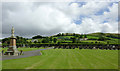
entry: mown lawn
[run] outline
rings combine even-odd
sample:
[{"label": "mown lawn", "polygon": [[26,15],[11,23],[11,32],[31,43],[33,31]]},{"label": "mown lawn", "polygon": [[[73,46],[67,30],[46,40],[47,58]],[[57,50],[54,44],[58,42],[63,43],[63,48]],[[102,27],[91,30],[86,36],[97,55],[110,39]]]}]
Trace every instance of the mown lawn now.
[{"label": "mown lawn", "polygon": [[82,50],[76,49],[48,49],[50,50],[45,50],[41,51],[42,53],[42,55],[40,56],[36,56],[24,58],[17,59],[7,60],[2,61],[2,66],[3,64],[2,68],[5,69],[117,69],[118,67],[118,50],[93,50],[85,49],[87,50],[83,49]]}]

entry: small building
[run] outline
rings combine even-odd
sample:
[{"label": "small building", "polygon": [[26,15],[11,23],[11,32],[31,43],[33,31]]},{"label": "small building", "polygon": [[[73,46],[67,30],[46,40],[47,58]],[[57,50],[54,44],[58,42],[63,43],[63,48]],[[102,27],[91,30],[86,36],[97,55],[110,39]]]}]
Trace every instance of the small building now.
[{"label": "small building", "polygon": [[88,38],[83,38],[84,40],[88,40]]},{"label": "small building", "polygon": [[32,42],[32,43],[36,41],[37,43],[38,41],[38,39],[34,39],[30,41]]},{"label": "small building", "polygon": [[81,38],[80,41],[84,40],[88,40],[88,38]]}]

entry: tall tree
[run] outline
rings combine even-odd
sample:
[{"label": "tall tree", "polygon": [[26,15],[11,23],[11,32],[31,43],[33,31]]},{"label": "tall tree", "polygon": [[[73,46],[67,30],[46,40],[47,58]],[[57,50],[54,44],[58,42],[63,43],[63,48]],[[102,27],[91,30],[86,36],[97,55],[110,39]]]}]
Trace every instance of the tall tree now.
[{"label": "tall tree", "polygon": [[40,35],[39,35],[32,37],[32,39],[39,39],[44,38]]},{"label": "tall tree", "polygon": [[56,43],[57,39],[58,38],[54,38],[54,43]]},{"label": "tall tree", "polygon": [[87,35],[84,35],[84,38],[87,38]]},{"label": "tall tree", "polygon": [[62,33],[62,36],[64,36],[64,33]]},{"label": "tall tree", "polygon": [[50,42],[52,42],[52,37],[50,37]]},{"label": "tall tree", "polygon": [[76,43],[76,37],[73,37],[72,39],[72,43]]},{"label": "tall tree", "polygon": [[81,34],[79,38],[83,38],[83,34],[82,36]]},{"label": "tall tree", "polygon": [[43,39],[42,42],[43,43],[49,43],[49,38],[47,37]]}]

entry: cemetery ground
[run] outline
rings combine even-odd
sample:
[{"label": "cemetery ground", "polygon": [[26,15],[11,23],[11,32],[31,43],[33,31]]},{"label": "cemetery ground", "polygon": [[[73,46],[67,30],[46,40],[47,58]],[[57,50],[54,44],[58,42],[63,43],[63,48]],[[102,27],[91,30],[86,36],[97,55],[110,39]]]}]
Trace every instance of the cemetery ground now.
[{"label": "cemetery ground", "polygon": [[[19,52],[20,50],[27,51],[37,50],[40,49],[45,49],[41,47],[42,48],[29,48],[23,47],[21,48],[17,48]],[[7,51],[8,47],[4,47],[6,48],[2,48],[0,51],[4,50],[4,52]]]},{"label": "cemetery ground", "polygon": [[[50,49],[41,51],[42,55],[38,56],[35,56],[23,58],[16,59],[4,60],[2,62],[2,68],[5,69],[118,69],[118,50],[108,50],[92,49],[93,50],[89,49],[83,49],[79,50],[78,48],[74,49]],[[20,48],[26,51],[37,49],[39,48]]]}]

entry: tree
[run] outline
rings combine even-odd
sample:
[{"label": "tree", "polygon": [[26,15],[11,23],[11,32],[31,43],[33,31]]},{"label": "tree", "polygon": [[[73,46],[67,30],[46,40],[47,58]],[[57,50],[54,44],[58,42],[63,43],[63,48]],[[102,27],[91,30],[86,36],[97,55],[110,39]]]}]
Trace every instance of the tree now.
[{"label": "tree", "polygon": [[34,41],[34,43],[37,43],[37,41]]},{"label": "tree", "polygon": [[19,36],[16,36],[16,39],[19,39]]},{"label": "tree", "polygon": [[77,34],[73,33],[73,37],[74,36]]},{"label": "tree", "polygon": [[5,47],[9,45],[6,43],[2,43],[2,47]]},{"label": "tree", "polygon": [[32,43],[31,41],[29,42],[28,43],[29,47],[31,47]]},{"label": "tree", "polygon": [[66,35],[67,36],[69,36],[67,32]]},{"label": "tree", "polygon": [[40,35],[39,35],[32,37],[32,39],[39,39],[44,38]]},{"label": "tree", "polygon": [[52,42],[52,37],[50,37],[50,41]]},{"label": "tree", "polygon": [[84,38],[87,38],[87,35],[84,35]]},{"label": "tree", "polygon": [[57,36],[61,36],[61,33],[60,33],[58,34],[57,35]]},{"label": "tree", "polygon": [[94,42],[97,43],[97,41]]},{"label": "tree", "polygon": [[81,34],[79,38],[83,38],[83,34],[82,36]]},{"label": "tree", "polygon": [[76,37],[72,38],[72,43],[75,43],[76,42],[76,38],[74,38]]},{"label": "tree", "polygon": [[64,33],[62,33],[62,36],[64,36]]},{"label": "tree", "polygon": [[79,34],[75,34],[75,37],[79,37]]},{"label": "tree", "polygon": [[98,40],[103,41],[105,40],[105,37],[101,36],[100,35]]},{"label": "tree", "polygon": [[42,42],[43,43],[49,43],[49,38],[47,37],[43,39]]},{"label": "tree", "polygon": [[57,39],[58,38],[54,38],[54,43],[56,43]]},{"label": "tree", "polygon": [[10,38],[4,38],[3,40],[2,38],[2,43],[4,43],[10,41]]},{"label": "tree", "polygon": [[105,36],[105,34],[104,33],[100,33],[101,36]]}]

